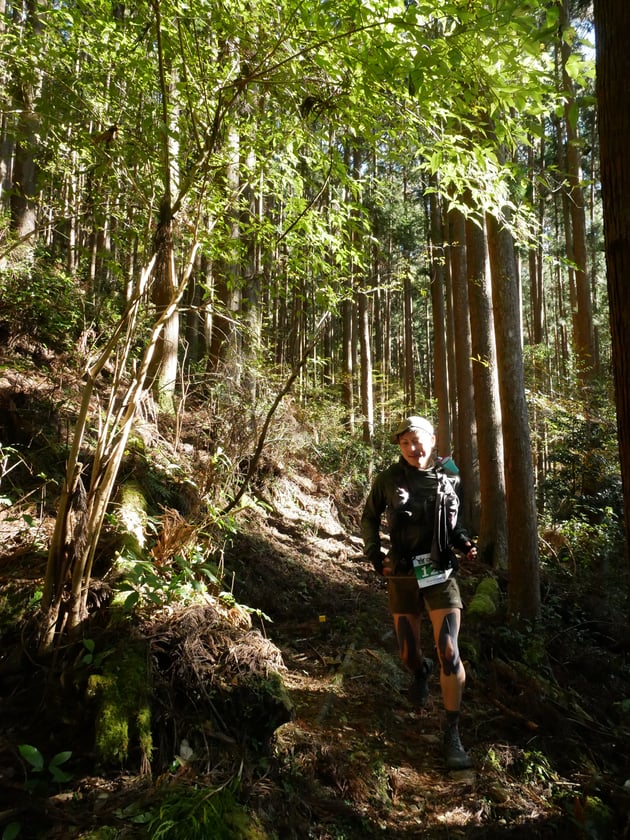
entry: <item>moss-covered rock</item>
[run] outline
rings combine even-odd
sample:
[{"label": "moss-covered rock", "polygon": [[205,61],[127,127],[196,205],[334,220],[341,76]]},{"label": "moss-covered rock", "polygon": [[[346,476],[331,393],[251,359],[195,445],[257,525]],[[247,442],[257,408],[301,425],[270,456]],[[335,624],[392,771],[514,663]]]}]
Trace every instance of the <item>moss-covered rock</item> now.
[{"label": "moss-covered rock", "polygon": [[151,713],[149,701],[151,681],[146,642],[139,640],[120,639],[118,648],[104,660],[101,673],[91,675],[88,680],[87,689],[88,697],[95,701],[95,752],[100,763],[106,766],[127,764],[132,748],[140,749],[140,770],[148,771],[152,752]]},{"label": "moss-covered rock", "polygon": [[495,578],[487,577],[480,581],[472,598],[467,608],[467,615],[479,618],[494,616],[498,611],[500,600],[500,591],[499,586]]}]

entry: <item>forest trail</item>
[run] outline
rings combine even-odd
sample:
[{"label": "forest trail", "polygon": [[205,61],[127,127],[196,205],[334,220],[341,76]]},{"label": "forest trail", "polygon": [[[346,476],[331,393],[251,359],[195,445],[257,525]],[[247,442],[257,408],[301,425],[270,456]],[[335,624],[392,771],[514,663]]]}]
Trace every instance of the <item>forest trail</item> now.
[{"label": "forest trail", "polygon": [[[430,699],[426,710],[414,710],[405,694],[410,679],[399,662],[383,579],[377,577],[362,557],[355,510],[342,528],[332,496],[305,479],[300,487],[287,483],[278,489],[274,502],[283,499],[284,513],[262,520],[254,543],[243,538],[236,543],[230,565],[239,557],[235,588],[239,599],[262,609],[274,621],[265,628],[270,639],[281,649],[287,670],[284,678],[294,704],[295,718],[276,732],[274,747],[275,769],[262,785],[260,808],[276,810],[276,823],[285,821],[279,836],[323,840],[349,840],[372,837],[400,838],[511,837],[579,837],[581,829],[576,816],[553,803],[550,792],[555,780],[545,767],[536,768],[533,754],[527,759],[523,744],[531,737],[526,718],[500,711],[491,699],[491,687],[485,686],[470,666],[462,716],[462,739],[475,763],[474,770],[448,773],[442,754],[443,713],[437,668],[432,676]],[[467,568],[459,574],[464,594],[484,570]],[[421,628],[426,654],[434,657],[429,621],[425,619]],[[299,795],[291,795],[286,808],[287,786],[299,785]],[[570,795],[572,782],[558,779]],[[468,628],[465,617],[462,634],[463,649]]]},{"label": "forest trail", "polygon": [[[443,712],[437,670],[432,675],[430,700],[425,711],[414,710],[405,694],[410,680],[399,660],[384,583],[364,560],[359,535],[360,502],[347,496],[342,475],[324,475],[306,461],[287,468],[277,464],[259,485],[252,487],[225,550],[226,581],[238,604],[251,608],[254,623],[282,656],[282,674],[293,708],[293,718],[279,727],[264,750],[242,750],[233,738],[218,770],[239,779],[239,799],[258,819],[268,840],[329,840],[495,838],[618,840],[630,839],[630,734],[623,715],[630,688],[630,630],[606,613],[578,611],[566,576],[559,587],[545,579],[545,598],[560,592],[543,668],[530,668],[503,615],[481,623],[465,611],[459,645],[468,674],[460,732],[475,769],[449,774],[442,755]],[[149,779],[123,772],[94,777],[88,741],[80,755],[90,766],[89,776],[72,779],[72,790],[44,801],[40,819],[55,826],[47,833],[29,833],[26,840],[84,838],[83,825],[122,823],[118,813],[141,802],[154,809],[162,793]],[[27,715],[19,692],[34,689],[31,699],[37,710],[42,698],[37,668],[24,685],[15,670],[2,695],[5,736],[0,745],[3,814],[11,820],[18,790],[24,801],[23,781],[16,773],[16,743],[40,743],[32,729],[47,719]],[[33,529],[49,534],[53,515],[26,528],[23,521],[7,515],[2,522],[4,554],[0,567],[0,597],[6,597],[10,581],[30,597],[41,583],[46,556],[33,550]],[[458,574],[465,604],[469,602],[479,581],[491,571],[478,563],[465,563]],[[83,732],[73,721],[64,720],[61,735],[64,749]],[[130,824],[106,838],[145,838],[141,828]],[[429,621],[422,624],[425,653],[434,657]],[[204,775],[190,778],[193,785],[210,783]]]}]

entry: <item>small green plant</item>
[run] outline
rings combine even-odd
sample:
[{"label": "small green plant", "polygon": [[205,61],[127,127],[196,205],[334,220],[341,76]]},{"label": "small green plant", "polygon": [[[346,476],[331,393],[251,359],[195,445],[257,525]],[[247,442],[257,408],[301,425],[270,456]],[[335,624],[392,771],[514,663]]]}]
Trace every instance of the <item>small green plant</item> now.
[{"label": "small green plant", "polygon": [[20,835],[22,827],[21,822],[13,821],[4,828],[2,835],[2,840],[16,840]]},{"label": "small green plant", "polygon": [[97,668],[101,665],[105,658],[111,654],[111,650],[96,652],[96,642],[92,639],[83,639],[82,642],[85,652],[81,660],[81,664]]},{"label": "small green plant", "polygon": [[527,784],[538,784],[552,786],[557,782],[558,778],[556,773],[550,765],[547,757],[540,752],[535,751],[527,751],[523,753],[518,763],[518,768],[519,774]]},{"label": "small green plant", "polygon": [[116,588],[117,592],[123,596],[123,608],[129,611],[135,607],[152,604],[158,606],[174,603],[190,604],[201,599],[210,591],[218,592],[221,580],[221,570],[214,564],[208,562],[204,550],[197,545],[185,555],[181,554],[175,555],[169,564],[159,565],[152,561],[132,556],[128,553],[120,556],[119,561],[125,568],[125,575]]},{"label": "small green plant", "polygon": [[[21,464],[26,465],[26,463],[18,451],[14,448],[10,446],[3,446],[0,442],[0,484],[7,475]],[[10,498],[3,496],[0,500],[0,504],[4,506],[10,506],[12,503]]]},{"label": "small green plant", "polygon": [[29,766],[32,777],[26,776],[25,789],[32,793],[46,793],[50,782],[62,784],[71,780],[73,776],[62,768],[73,754],[69,751],[65,751],[55,754],[47,765],[41,752],[34,746],[27,744],[23,744],[18,747],[21,756]]},{"label": "small green plant", "polygon": [[234,794],[235,782],[228,786],[217,790],[211,788],[178,786],[172,789],[165,798],[147,828],[149,840],[206,840],[210,837],[214,840],[266,840],[267,835],[257,824],[255,818],[249,815],[237,801]]},{"label": "small green plant", "polygon": [[260,619],[273,624],[273,620],[264,612],[260,608],[255,608],[239,603],[231,592],[227,591],[221,591],[218,596],[220,601],[230,608],[239,610],[251,615],[255,616]]},{"label": "small green plant", "polygon": [[33,593],[29,599],[28,604],[28,609],[34,608],[38,606],[43,596],[43,592],[42,589],[38,588]]},{"label": "small green plant", "polygon": [[497,752],[491,747],[487,751],[485,758],[488,767],[497,772],[502,771],[503,768],[501,759]]},{"label": "small green plant", "polygon": [[630,698],[626,698],[613,704],[613,707],[618,709],[620,711],[621,715],[625,717],[630,715]]}]

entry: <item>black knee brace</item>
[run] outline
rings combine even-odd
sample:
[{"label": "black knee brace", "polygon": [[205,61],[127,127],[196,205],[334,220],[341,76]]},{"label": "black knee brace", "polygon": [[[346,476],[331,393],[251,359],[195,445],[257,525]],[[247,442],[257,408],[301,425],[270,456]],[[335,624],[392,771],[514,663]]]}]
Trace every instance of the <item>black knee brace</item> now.
[{"label": "black knee brace", "polygon": [[[439,650],[443,669],[446,676],[457,674],[461,666],[461,661],[459,655],[458,644],[456,630],[455,616],[451,615],[446,615],[443,620],[439,636]],[[452,653],[449,657],[446,652],[450,641],[452,649]]]},{"label": "black knee brace", "polygon": [[423,661],[422,655],[418,649],[418,644],[414,635],[410,622],[405,616],[401,616],[396,625],[396,633],[399,646],[400,657],[414,674],[421,666]]}]

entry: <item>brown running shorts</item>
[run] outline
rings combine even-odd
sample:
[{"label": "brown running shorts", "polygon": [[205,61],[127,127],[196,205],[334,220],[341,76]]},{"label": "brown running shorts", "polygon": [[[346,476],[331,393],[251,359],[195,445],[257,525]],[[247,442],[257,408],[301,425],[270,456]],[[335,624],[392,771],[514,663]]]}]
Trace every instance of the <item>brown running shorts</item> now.
[{"label": "brown running shorts", "polygon": [[439,609],[463,608],[460,591],[456,579],[452,576],[442,583],[421,590],[417,583],[415,576],[392,576],[387,578],[387,583],[390,612],[398,614],[413,614],[421,612],[423,603],[427,611]]}]

